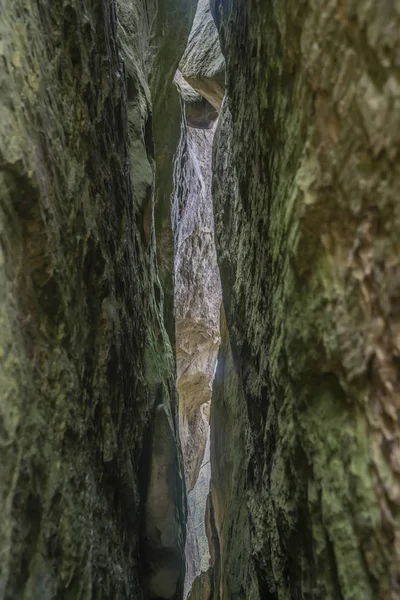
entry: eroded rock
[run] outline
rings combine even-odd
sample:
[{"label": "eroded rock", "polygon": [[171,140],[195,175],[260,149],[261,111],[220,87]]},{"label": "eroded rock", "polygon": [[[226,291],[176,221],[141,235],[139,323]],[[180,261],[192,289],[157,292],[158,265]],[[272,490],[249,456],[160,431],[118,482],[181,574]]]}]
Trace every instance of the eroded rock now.
[{"label": "eroded rock", "polygon": [[197,479],[204,452],[207,437],[208,419],[202,407],[209,402],[219,343],[219,310],[221,299],[220,284],[215,252],[213,229],[213,220],[210,191],[212,142],[214,130],[197,130],[183,125],[182,134],[177,162],[174,214],[176,245],[175,272],[176,298],[177,382],[180,405],[180,424],[185,466],[185,474],[188,491],[192,489]]},{"label": "eroded rock", "polygon": [[186,124],[190,127],[201,129],[212,129],[214,124],[218,117],[218,112],[205,98],[195,91],[193,87],[186,82],[181,73],[178,70],[175,75],[175,83],[178,85],[181,98],[183,102],[186,120]]},{"label": "eroded rock", "polygon": [[[164,324],[172,320],[172,305],[166,309],[155,258],[154,209],[154,166],[158,151],[153,145],[152,119],[158,116],[153,90],[169,88],[191,25],[191,3],[174,0],[157,9],[153,2],[74,0],[62,2],[6,0],[1,5],[0,30],[0,354],[0,596],[3,600],[36,599],[142,598],[140,530],[143,493],[138,483],[144,436],[159,390],[163,388],[163,402],[169,409],[172,421],[177,426],[174,352]],[[181,541],[171,551],[171,561],[179,554],[183,577],[184,497],[176,498],[176,526],[181,528]],[[179,448],[175,446],[175,470],[182,470]],[[172,165],[168,176],[172,187]]]},{"label": "eroded rock", "polygon": [[193,25],[185,52],[180,63],[180,69],[183,76],[191,86],[201,94],[215,109],[219,111],[223,98],[225,86],[225,65],[223,56],[221,52],[218,35],[210,9],[210,0],[199,0]]},{"label": "eroded rock", "polygon": [[[201,129],[189,127],[186,120],[188,113],[187,108],[182,123],[181,141],[176,160],[174,208],[175,243],[176,251],[175,263],[177,370],[177,384],[179,396],[180,430],[184,459],[186,484],[189,492],[196,488],[191,495],[193,509],[188,525],[194,529],[189,531],[186,550],[188,564],[185,585],[185,594],[189,590],[194,577],[199,574],[208,554],[204,528],[204,515],[209,483],[209,465],[203,465],[207,439],[209,435],[209,406],[219,344],[219,313],[221,298],[220,284],[215,252],[212,204],[210,192],[212,144],[215,126],[211,129]],[[187,107],[187,84],[181,83],[181,93]],[[201,485],[195,487],[202,467]],[[196,539],[195,547],[190,544],[192,539]]]},{"label": "eroded rock", "polygon": [[[234,372],[226,373],[211,406],[217,416],[212,461],[216,524],[222,507],[226,521],[236,522],[244,505],[250,514],[250,542],[258,598],[399,599],[398,488],[397,452],[388,449],[388,441],[397,446],[400,434],[397,416],[399,392],[398,368],[399,274],[400,189],[398,107],[399,47],[398,13],[391,4],[383,14],[380,3],[360,2],[356,5],[321,2],[253,3],[215,0],[213,8],[226,61],[227,89],[215,145],[213,194],[215,211],[216,241]],[[235,539],[225,528],[219,530],[221,553],[220,599],[248,598],[247,593],[235,593],[237,563],[229,564]],[[246,482],[243,491],[237,486],[227,505],[220,466],[229,461],[231,471]],[[230,448],[232,428],[220,429],[230,418],[231,411],[245,415],[236,421],[246,442],[244,458],[238,448]],[[243,393],[231,393],[229,387],[238,380]]]}]

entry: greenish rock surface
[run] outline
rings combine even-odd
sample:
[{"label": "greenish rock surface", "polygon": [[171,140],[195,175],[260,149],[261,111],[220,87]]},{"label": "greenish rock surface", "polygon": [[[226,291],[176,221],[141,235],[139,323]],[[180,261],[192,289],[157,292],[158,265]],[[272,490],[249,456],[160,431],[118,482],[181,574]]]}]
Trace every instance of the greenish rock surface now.
[{"label": "greenish rock surface", "polygon": [[[3,600],[120,599],[150,597],[181,598],[183,582],[186,501],[179,438],[173,337],[167,335],[174,330],[170,291],[158,274],[155,240],[158,220],[171,208],[170,198],[157,189],[158,181],[172,190],[173,165],[163,162],[164,152],[175,153],[180,131],[179,97],[177,137],[164,130],[163,146],[158,142],[173,76],[187,41],[195,7],[188,0],[173,0],[157,8],[155,2],[98,0],[56,2],[20,0],[3,0],[0,17],[0,313],[0,596]],[[164,468],[173,475],[157,505],[154,501],[157,470]],[[152,528],[161,510],[168,514],[155,555]],[[157,450],[159,436],[167,439],[167,457]],[[160,410],[168,414],[168,435],[159,423]],[[154,582],[162,578],[165,584],[160,596]],[[154,216],[154,194],[160,211]],[[168,272],[172,281],[173,261]]]},{"label": "greenish rock surface", "polygon": [[[376,2],[242,2],[215,0],[212,6],[226,63],[226,93],[215,141],[213,194],[217,249],[229,341],[222,344],[211,416],[212,495],[217,535],[214,598],[387,600],[400,598],[399,539],[400,532],[399,427],[399,381],[400,217],[399,116],[400,36],[398,7]],[[248,561],[249,587],[239,592],[238,562]],[[234,423],[244,443],[231,446],[233,428],[227,424],[234,413],[242,415]],[[235,474],[233,483],[226,484],[226,473]],[[243,531],[243,538],[235,535],[236,527]],[[232,352],[231,374],[226,372]],[[224,526],[232,521],[233,531]]]}]

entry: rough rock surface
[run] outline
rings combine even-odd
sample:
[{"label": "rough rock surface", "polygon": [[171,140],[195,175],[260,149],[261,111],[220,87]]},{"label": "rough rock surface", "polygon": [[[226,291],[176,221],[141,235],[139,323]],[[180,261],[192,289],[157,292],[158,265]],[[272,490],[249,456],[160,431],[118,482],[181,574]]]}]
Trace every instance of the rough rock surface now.
[{"label": "rough rock surface", "polygon": [[[194,487],[188,495],[188,509],[191,515],[194,524],[199,550],[199,567],[200,571],[206,571],[209,566],[210,555],[205,520],[207,499],[210,488],[211,471],[210,454],[210,429],[208,426],[207,431],[207,440],[202,463],[199,472],[198,478]],[[206,416],[209,420],[209,415]]]},{"label": "rough rock surface", "polygon": [[177,384],[179,397],[180,426],[185,468],[185,475],[188,492],[194,487],[203,458],[207,438],[208,418],[204,408],[210,400],[212,382],[214,375],[219,343],[219,314],[221,299],[221,290],[215,251],[212,205],[210,190],[211,182],[211,159],[214,130],[203,130],[187,127],[183,121],[181,141],[176,162],[174,215],[176,246],[175,269],[175,289],[177,376]]},{"label": "rough rock surface", "polygon": [[[234,524],[249,511],[252,556],[251,597],[273,600],[285,598],[367,600],[400,599],[399,539],[400,533],[399,427],[400,223],[399,103],[400,47],[399,12],[394,3],[317,1],[313,2],[240,2],[215,0],[213,8],[226,61],[227,91],[215,143],[214,205],[217,247],[229,339],[225,335],[216,373],[219,382],[233,352],[233,364],[217,387],[212,406],[213,496],[217,529],[221,511]],[[219,525],[222,573],[216,573],[216,598],[248,598],[247,591],[232,593],[232,580],[241,550],[235,533]],[[231,446],[232,427],[225,426],[236,413],[244,416],[236,421],[238,436],[245,440],[245,458],[240,445]],[[231,496],[220,476],[228,471],[236,473]]]},{"label": "rough rock surface", "polygon": [[[175,358],[162,319],[172,322],[172,307],[165,309],[156,266],[153,215],[154,166],[158,150],[154,151],[152,126],[169,88],[191,24],[191,2],[173,0],[157,10],[153,2],[97,0],[56,2],[19,0],[4,0],[0,18],[0,345],[0,599],[11,600],[142,598],[142,589],[152,587],[160,567],[169,590],[159,594],[164,598],[180,597],[182,584],[185,504],[177,427],[177,407],[174,376]],[[154,490],[157,485],[157,469],[164,467],[176,477],[163,496],[163,506],[154,504]],[[161,542],[146,555],[152,524],[163,509],[168,515],[169,532],[161,528]],[[160,434],[168,437],[168,461],[156,449]],[[151,471],[142,473],[148,492],[139,480],[139,466],[151,465]],[[160,410],[169,424],[158,424]],[[151,103],[156,92],[158,103]]]},{"label": "rough rock surface", "polygon": [[183,102],[183,108],[186,120],[186,124],[190,127],[201,129],[212,129],[215,122],[218,117],[218,112],[206,99],[193,89],[193,87],[186,82],[179,70],[175,74],[175,82],[179,88],[180,95]]},{"label": "rough rock surface", "polygon": [[215,109],[219,110],[224,96],[225,78],[225,68],[224,59],[220,49],[218,35],[210,9],[210,0],[199,0],[195,17],[185,52],[180,63],[180,69],[183,76],[193,88],[206,98]]},{"label": "rough rock surface", "polygon": [[[185,596],[193,580],[207,561],[208,549],[204,526],[204,517],[210,472],[209,465],[203,465],[200,482],[198,482],[199,474],[204,458],[206,443],[209,436],[209,406],[219,344],[219,316],[221,297],[219,273],[216,261],[211,193],[211,170],[212,144],[215,127],[215,109],[210,122],[209,104],[197,112],[196,129],[188,126],[188,108],[191,93],[186,83],[178,76],[177,81],[185,108],[183,113],[181,140],[176,159],[174,206],[173,215],[175,234],[175,299],[176,321],[177,381],[179,397],[180,431],[183,452],[186,484],[189,492],[189,505],[193,507],[188,523],[188,532],[186,546],[187,570],[185,585]],[[199,129],[199,123],[204,123],[207,129]]]}]

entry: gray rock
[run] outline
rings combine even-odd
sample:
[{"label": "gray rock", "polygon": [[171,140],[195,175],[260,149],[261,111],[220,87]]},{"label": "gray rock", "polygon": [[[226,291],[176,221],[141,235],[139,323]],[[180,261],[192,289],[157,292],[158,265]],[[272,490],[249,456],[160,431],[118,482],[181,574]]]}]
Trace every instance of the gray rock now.
[{"label": "gray rock", "polygon": [[183,496],[182,491],[183,483],[179,469],[178,446],[174,431],[173,421],[168,405],[161,404],[156,407],[151,435],[151,444],[149,450],[149,465],[146,470],[148,478],[146,489],[144,515],[144,538],[145,550],[144,554],[147,573],[145,577],[147,592],[150,598],[177,599],[182,571],[182,555],[184,544],[181,517],[177,508],[182,501]]},{"label": "gray rock", "polygon": [[[192,492],[189,502],[190,517],[189,526],[194,528],[186,543],[187,570],[185,584],[185,595],[189,591],[192,581],[208,561],[208,550],[204,527],[204,515],[210,475],[209,466],[203,467],[199,483],[199,476],[209,435],[209,405],[219,343],[219,314],[221,299],[221,291],[214,242],[214,230],[210,189],[212,144],[215,126],[210,131],[191,128],[186,122],[188,110],[182,122],[181,140],[176,159],[174,205],[173,213],[176,251],[175,264],[175,291],[177,370],[177,384],[179,397],[180,426],[187,490]],[[186,83],[177,78],[186,107],[190,102],[188,94],[194,94]]]},{"label": "gray rock", "polygon": [[206,98],[215,109],[219,110],[223,99],[225,86],[225,65],[223,56],[220,49],[218,34],[210,10],[210,0],[199,0],[193,25],[185,52],[180,63],[180,69],[183,76],[193,88]]},{"label": "gray rock", "polygon": [[187,487],[189,491],[194,487],[203,457],[207,434],[208,420],[201,407],[209,402],[219,343],[219,316],[221,293],[218,268],[216,260],[213,231],[213,220],[210,191],[212,142],[214,130],[201,130],[190,128],[183,123],[181,140],[176,163],[174,212],[176,255],[175,259],[177,379],[180,407],[180,426]]},{"label": "gray rock", "polygon": [[218,117],[218,112],[207,100],[192,88],[183,77],[179,71],[177,71],[174,80],[179,89],[180,95],[183,101],[187,126],[200,129],[211,129]]}]

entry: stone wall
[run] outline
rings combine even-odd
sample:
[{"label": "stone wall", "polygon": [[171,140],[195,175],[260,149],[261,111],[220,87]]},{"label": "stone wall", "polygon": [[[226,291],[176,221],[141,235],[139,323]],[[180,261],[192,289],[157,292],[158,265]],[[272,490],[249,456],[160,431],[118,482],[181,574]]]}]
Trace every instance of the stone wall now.
[{"label": "stone wall", "polygon": [[[170,93],[172,78],[187,41],[194,9],[188,0],[174,0],[159,8],[149,0],[97,0],[56,2],[19,0],[2,2],[0,21],[0,231],[0,597],[6,599],[94,599],[155,597],[181,598],[183,579],[185,496],[178,432],[174,350],[163,323],[173,330],[172,306],[165,303],[155,258],[154,197],[155,163],[163,161],[152,139],[164,98]],[[164,142],[173,156],[179,139],[179,135]],[[163,181],[172,190],[172,162]]]},{"label": "stone wall", "polygon": [[[400,230],[399,107],[399,15],[393,4],[364,1],[355,3],[319,2],[213,1],[213,9],[226,62],[226,94],[215,142],[213,195],[218,262],[220,267],[227,326],[219,358],[212,418],[213,500],[218,542],[215,598],[292,598],[364,600],[399,598],[399,401],[399,234]],[[249,588],[238,590],[236,573],[238,556],[249,563]],[[232,428],[228,426],[232,414],[244,415],[235,421],[245,448],[231,446]],[[237,484],[231,497],[220,475],[234,472]],[[251,541],[243,545],[237,527]],[[227,519],[235,525],[231,530],[224,528]],[[234,362],[227,373],[231,352]]]}]

